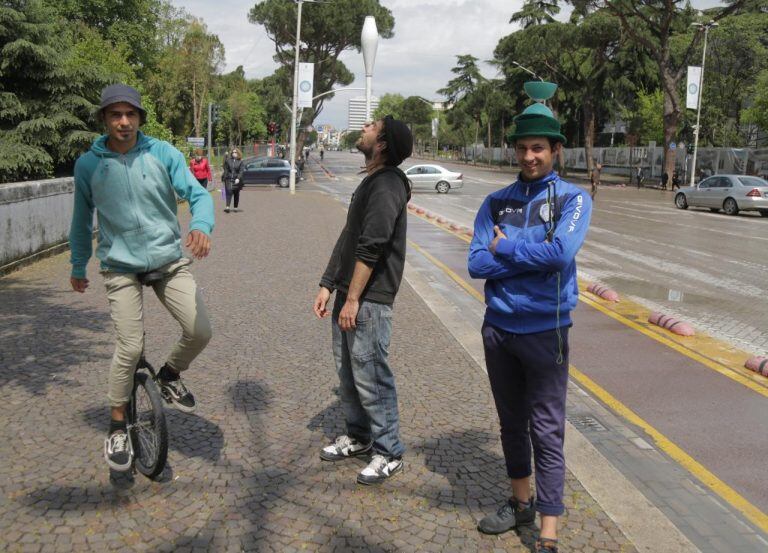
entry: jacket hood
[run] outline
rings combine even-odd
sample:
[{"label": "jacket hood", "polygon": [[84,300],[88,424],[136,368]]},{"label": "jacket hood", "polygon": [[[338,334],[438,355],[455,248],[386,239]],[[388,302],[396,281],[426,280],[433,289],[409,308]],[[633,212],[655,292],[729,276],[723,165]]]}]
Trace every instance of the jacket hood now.
[{"label": "jacket hood", "polygon": [[374,173],[366,178],[371,178],[384,172],[391,172],[397,175],[397,176],[403,183],[406,189],[408,202],[411,198],[411,189],[408,178],[405,174],[399,167],[387,165],[379,169]]},{"label": "jacket hood", "polygon": [[[109,135],[102,135],[93,143],[90,149],[94,154],[100,157],[116,157],[120,154],[109,149],[106,144]],[[140,131],[137,132],[137,144],[127,153],[129,154],[136,153],[150,148],[153,143],[157,140],[147,136]]]}]

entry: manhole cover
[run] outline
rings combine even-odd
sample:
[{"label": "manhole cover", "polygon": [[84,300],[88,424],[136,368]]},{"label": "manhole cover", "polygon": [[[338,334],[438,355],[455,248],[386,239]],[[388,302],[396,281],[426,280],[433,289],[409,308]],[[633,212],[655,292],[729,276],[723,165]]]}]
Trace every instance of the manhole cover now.
[{"label": "manhole cover", "polygon": [[607,428],[593,416],[588,414],[577,414],[575,415],[567,416],[567,420],[575,427],[578,429],[599,432],[607,431]]}]

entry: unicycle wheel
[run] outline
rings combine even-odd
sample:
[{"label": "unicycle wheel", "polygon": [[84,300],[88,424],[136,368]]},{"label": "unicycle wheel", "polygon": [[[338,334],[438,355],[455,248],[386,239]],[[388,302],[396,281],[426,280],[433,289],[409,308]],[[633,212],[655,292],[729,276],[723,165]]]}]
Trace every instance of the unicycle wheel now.
[{"label": "unicycle wheel", "polygon": [[136,372],[134,380],[134,390],[130,408],[131,430],[131,436],[134,453],[135,465],[139,472],[150,478],[154,478],[161,474],[166,466],[168,445],[168,434],[164,410],[164,401],[156,384],[152,378],[144,372]]}]

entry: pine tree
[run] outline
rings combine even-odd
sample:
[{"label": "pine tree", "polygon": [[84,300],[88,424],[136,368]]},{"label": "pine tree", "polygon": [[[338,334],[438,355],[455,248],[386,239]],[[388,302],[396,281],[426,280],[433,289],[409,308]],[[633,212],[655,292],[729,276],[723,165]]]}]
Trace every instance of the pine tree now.
[{"label": "pine tree", "polygon": [[65,61],[71,47],[67,32],[54,12],[38,0],[6,0],[0,6],[0,153],[0,183],[51,176],[57,168],[71,160],[90,143],[94,136],[86,123],[92,115],[94,105],[78,92],[78,83]]}]

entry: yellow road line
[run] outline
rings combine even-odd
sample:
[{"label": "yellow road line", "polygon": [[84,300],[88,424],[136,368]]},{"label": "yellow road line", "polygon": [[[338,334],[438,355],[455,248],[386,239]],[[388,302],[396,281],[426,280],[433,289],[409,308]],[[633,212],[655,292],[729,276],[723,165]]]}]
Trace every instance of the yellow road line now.
[{"label": "yellow road line", "polygon": [[[679,342],[674,334],[663,329],[658,330],[645,322],[651,312],[629,300],[623,299],[620,305],[609,307],[589,298],[584,292],[586,287],[581,280],[579,300],[627,326],[664,345],[745,386],[763,396],[768,398],[768,379],[741,366],[748,357],[747,353],[738,351],[709,336],[685,337],[687,344]],[[454,231],[424,216],[412,213],[416,216],[444,231],[468,243],[472,240],[465,235]],[[635,316],[637,322],[628,317]],[[691,346],[695,346],[699,351],[694,350]],[[665,336],[662,332],[670,336]]]},{"label": "yellow road line", "polygon": [[637,323],[585,296],[580,293],[580,300],[591,307],[627,326],[686,356],[727,377],[747,387],[765,397],[768,397],[768,388],[746,377],[730,368],[687,348],[664,336],[652,331],[645,327]]},{"label": "yellow road line", "polygon": [[408,244],[442,270],[460,286],[472,296],[483,304],[485,302],[483,294],[482,294],[474,288],[455,272],[444,264],[415,243],[409,239]]},{"label": "yellow road line", "polygon": [[586,375],[571,365],[570,373],[573,378],[615,412],[633,424],[641,428],[653,439],[657,446],[678,463],[694,475],[709,488],[743,514],[764,532],[768,532],[768,516],[698,462],[668,438],[631,410]]},{"label": "yellow road line", "polygon": [[[673,442],[583,373],[571,365],[570,372],[575,380],[621,417],[644,430],[654,441],[658,447],[697,478],[715,493],[743,514],[764,532],[768,532],[768,516],[720,479]],[[685,350],[679,345],[660,335],[652,335],[650,331],[618,314],[600,305],[588,298],[582,298],[584,302],[620,322],[635,329],[729,377],[736,379],[736,375],[727,373],[724,369],[719,369],[716,363],[693,352]],[[407,241],[412,247],[443,271],[473,297],[484,303],[484,296],[454,271],[412,241]],[[742,383],[765,396],[765,390],[747,381]]]}]

